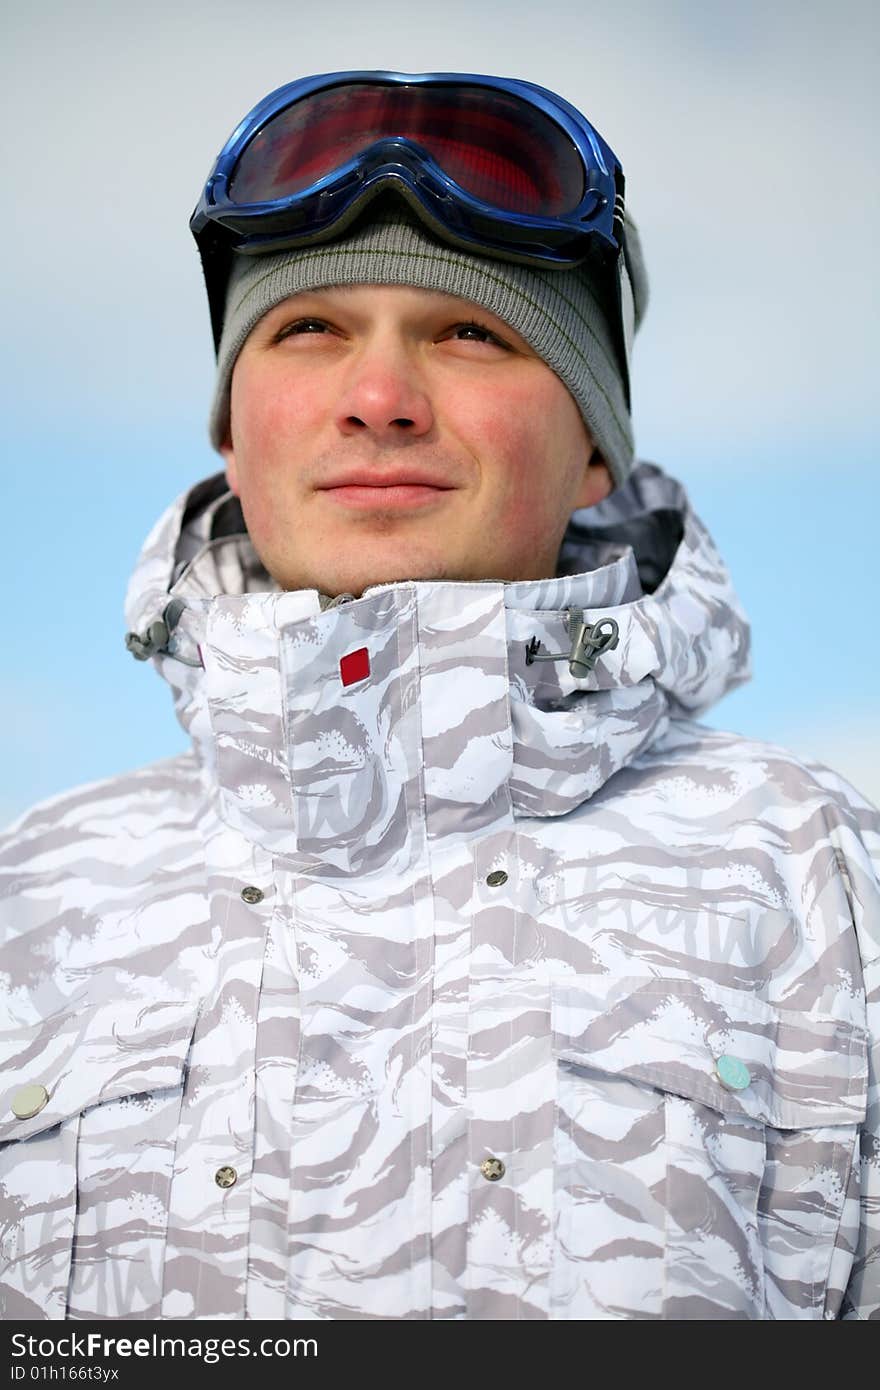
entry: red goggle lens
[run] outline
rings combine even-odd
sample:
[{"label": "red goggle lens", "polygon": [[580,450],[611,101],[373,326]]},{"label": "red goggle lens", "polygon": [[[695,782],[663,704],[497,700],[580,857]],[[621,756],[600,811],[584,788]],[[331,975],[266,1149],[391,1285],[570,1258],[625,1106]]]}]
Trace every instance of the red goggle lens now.
[{"label": "red goggle lens", "polygon": [[244,149],[232,177],[228,196],[239,205],[279,200],[304,190],[382,138],[404,137],[421,145],[448,176],[470,195],[500,210],[541,217],[563,216],[578,206],[584,195],[583,165],[572,141],[551,119],[515,96],[475,86],[437,86],[354,83],[337,86],[305,97],[276,115]]}]

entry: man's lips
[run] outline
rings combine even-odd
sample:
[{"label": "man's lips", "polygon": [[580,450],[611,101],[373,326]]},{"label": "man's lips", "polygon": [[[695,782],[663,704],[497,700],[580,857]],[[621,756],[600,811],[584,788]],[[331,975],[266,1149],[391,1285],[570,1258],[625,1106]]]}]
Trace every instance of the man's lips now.
[{"label": "man's lips", "polygon": [[351,468],[318,485],[319,490],[328,490],[350,486],[383,488],[401,486],[423,486],[447,490],[454,486],[449,481],[423,468],[411,466],[382,472],[379,468]]},{"label": "man's lips", "polygon": [[372,509],[389,510],[418,508],[439,501],[446,492],[454,490],[454,485],[417,470],[407,470],[384,475],[366,471],[350,472],[320,486],[318,490],[326,492],[331,500],[344,506],[364,510]]}]

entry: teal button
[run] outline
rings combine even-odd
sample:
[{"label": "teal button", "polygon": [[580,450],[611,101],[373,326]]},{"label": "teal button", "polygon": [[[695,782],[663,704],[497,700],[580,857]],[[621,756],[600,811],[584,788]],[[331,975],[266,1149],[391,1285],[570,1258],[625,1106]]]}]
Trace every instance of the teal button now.
[{"label": "teal button", "polygon": [[716,1066],[716,1072],[719,1082],[728,1089],[735,1091],[739,1091],[748,1087],[751,1082],[751,1076],[748,1067],[739,1059],[728,1054],[724,1054],[717,1059]]}]

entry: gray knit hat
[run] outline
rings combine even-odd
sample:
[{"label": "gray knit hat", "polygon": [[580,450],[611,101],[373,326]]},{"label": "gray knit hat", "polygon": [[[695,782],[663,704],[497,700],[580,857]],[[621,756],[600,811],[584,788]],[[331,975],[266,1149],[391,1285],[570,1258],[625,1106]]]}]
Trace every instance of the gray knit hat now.
[{"label": "gray knit hat", "polygon": [[[236,256],[229,282],[210,422],[210,442],[218,451],[229,431],[230,381],[236,359],[255,324],[278,303],[301,290],[360,283],[397,284],[436,290],[474,302],[511,325],[567,386],[618,487],[626,478],[634,462],[633,432],[623,375],[607,308],[585,268],[547,271],[462,251],[432,236],[405,205],[377,212],[360,222],[352,234],[332,242],[264,256]],[[627,267],[632,293],[632,333],[638,328],[647,306],[648,287],[637,229],[627,213],[625,242]],[[627,351],[631,350],[631,335],[627,332]]]}]

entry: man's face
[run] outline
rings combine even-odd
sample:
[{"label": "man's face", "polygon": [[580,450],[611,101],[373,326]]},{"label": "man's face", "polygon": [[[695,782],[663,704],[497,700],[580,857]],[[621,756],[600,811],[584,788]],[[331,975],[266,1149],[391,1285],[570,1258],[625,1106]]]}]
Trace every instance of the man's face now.
[{"label": "man's face", "polygon": [[358,285],[300,292],[278,305],[254,327],[236,362],[231,385],[231,436],[223,450],[230,486],[241,502],[250,537],[266,569],[286,589],[315,588],[332,595],[401,580],[531,579],[554,576],[561,539],[572,510],[599,502],[612,489],[605,463],[589,463],[594,446],[573,398],[558,377],[506,323],[468,300],[406,286]]}]

